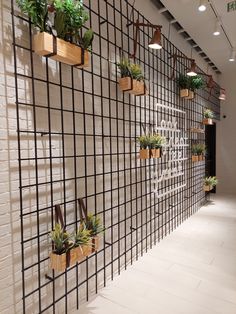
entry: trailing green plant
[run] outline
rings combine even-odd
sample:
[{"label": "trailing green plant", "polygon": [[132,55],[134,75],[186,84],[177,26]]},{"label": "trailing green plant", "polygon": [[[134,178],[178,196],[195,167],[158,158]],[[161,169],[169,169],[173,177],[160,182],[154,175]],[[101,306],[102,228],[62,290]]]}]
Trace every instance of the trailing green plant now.
[{"label": "trailing green plant", "polygon": [[74,235],[74,247],[78,247],[84,245],[88,245],[91,237],[90,234],[91,234],[90,230],[86,229],[86,227],[84,223],[81,223],[77,231]]},{"label": "trailing green plant", "polygon": [[137,141],[140,145],[140,149],[146,149],[150,148],[150,136],[144,135],[139,137],[138,136]]},{"label": "trailing green plant", "polygon": [[214,176],[208,176],[210,177],[205,177],[204,182],[205,185],[207,186],[211,186],[213,187],[217,185],[218,183],[218,179]]},{"label": "trailing green plant", "polygon": [[96,216],[91,213],[89,213],[84,223],[85,223],[85,225],[86,229],[90,232],[90,236],[93,237],[98,235],[99,234],[104,232],[105,231],[105,227],[102,225],[101,220],[98,216]]},{"label": "trailing green plant", "polygon": [[178,86],[181,88],[179,89],[189,89],[190,87],[190,77],[186,75],[180,74],[176,81]]},{"label": "trailing green plant", "polygon": [[149,139],[150,141],[150,148],[153,149],[158,149],[162,147],[166,144],[166,138],[162,136],[159,134],[153,134],[155,135],[150,135]]},{"label": "trailing green plant", "polygon": [[79,45],[84,49],[91,50],[91,46],[94,36],[94,32],[90,29],[85,32],[83,36],[81,36],[81,29],[85,24],[89,17],[88,13],[85,10],[83,4],[83,0],[16,0],[19,7],[23,13],[28,15],[31,20],[33,25],[41,31],[39,32],[46,32],[51,33],[59,38],[73,43]]},{"label": "trailing green plant", "polygon": [[126,77],[130,77],[133,79],[140,81],[144,81],[144,76],[142,72],[141,66],[139,64],[131,63],[129,59],[125,58],[123,58],[118,64],[117,62],[117,67],[119,68],[121,75],[122,78]]},{"label": "trailing green plant", "polygon": [[16,0],[16,2],[23,13],[28,15],[28,16],[31,20],[32,24],[40,30],[40,32],[43,32],[48,30],[48,24],[47,26],[48,18],[48,4],[49,4],[47,0]]},{"label": "trailing green plant", "polygon": [[197,75],[197,76],[190,77],[189,82],[189,89],[193,91],[194,93],[195,91],[195,90],[204,88],[206,84],[205,83],[205,82],[201,76]]},{"label": "trailing green plant", "polygon": [[70,243],[71,235],[67,232],[65,232],[59,223],[56,223],[54,228],[55,229],[50,232],[50,237],[53,242],[54,246],[54,253],[60,255],[68,251],[73,245],[74,244]]},{"label": "trailing green plant", "polygon": [[213,111],[209,109],[205,109],[203,113],[204,118],[209,119],[213,119],[214,117],[214,112]]}]

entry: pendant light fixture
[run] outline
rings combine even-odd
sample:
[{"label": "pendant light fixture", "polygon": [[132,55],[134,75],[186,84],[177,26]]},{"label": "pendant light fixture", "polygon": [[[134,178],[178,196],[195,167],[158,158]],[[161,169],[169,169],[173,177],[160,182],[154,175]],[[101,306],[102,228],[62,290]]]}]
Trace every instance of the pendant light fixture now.
[{"label": "pendant light fixture", "polygon": [[206,0],[200,0],[198,8],[199,11],[202,12],[206,11],[208,1]]},{"label": "pendant light fixture", "polygon": [[148,46],[152,49],[162,49],[161,38],[161,29],[159,28],[157,28],[154,33],[153,37]]},{"label": "pendant light fixture", "polygon": [[213,35],[218,36],[220,35],[221,31],[221,25],[219,19],[217,19],[215,24],[215,28],[213,34]]},{"label": "pendant light fixture", "polygon": [[225,89],[221,88],[220,91],[219,99],[225,101],[226,99]]},{"label": "pendant light fixture", "polygon": [[193,76],[197,76],[196,69],[196,64],[195,60],[191,60],[191,66],[188,72],[187,71],[187,75],[193,77]]},{"label": "pendant light fixture", "polygon": [[236,53],[234,49],[235,48],[232,48],[231,53],[229,59],[230,62],[234,62],[236,57]]}]

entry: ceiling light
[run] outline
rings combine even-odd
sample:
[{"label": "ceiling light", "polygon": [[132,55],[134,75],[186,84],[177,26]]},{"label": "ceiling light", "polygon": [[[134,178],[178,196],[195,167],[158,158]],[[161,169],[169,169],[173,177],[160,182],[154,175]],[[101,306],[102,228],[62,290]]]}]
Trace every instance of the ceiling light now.
[{"label": "ceiling light", "polygon": [[207,7],[207,2],[209,1],[205,0],[200,0],[199,6],[198,9],[200,12],[204,12],[205,11]]},{"label": "ceiling light", "polygon": [[152,39],[148,46],[152,49],[162,49],[161,38],[161,31],[158,27],[155,31]]},{"label": "ceiling light", "polygon": [[220,88],[222,89],[220,89],[220,94],[219,99],[225,101],[226,99],[225,89]]},{"label": "ceiling light", "polygon": [[187,73],[188,76],[197,76],[196,69],[196,64],[194,60],[191,61],[191,66],[189,71]]},{"label": "ceiling light", "polygon": [[236,53],[234,49],[232,47],[232,49],[229,60],[230,62],[234,62],[236,57]]},{"label": "ceiling light", "polygon": [[221,25],[219,21],[220,20],[217,20],[215,25],[215,29],[214,30],[213,35],[217,36],[220,35],[220,29]]}]

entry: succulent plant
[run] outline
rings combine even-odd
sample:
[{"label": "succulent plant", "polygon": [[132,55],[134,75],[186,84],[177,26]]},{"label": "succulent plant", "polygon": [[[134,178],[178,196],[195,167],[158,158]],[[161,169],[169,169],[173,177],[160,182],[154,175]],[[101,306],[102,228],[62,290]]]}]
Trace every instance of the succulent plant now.
[{"label": "succulent plant", "polygon": [[155,135],[150,135],[150,148],[155,149],[156,149],[160,148],[166,144],[166,138],[164,137],[159,134],[153,134]]},{"label": "succulent plant", "polygon": [[59,223],[56,223],[54,228],[55,229],[50,232],[50,237],[53,242],[54,246],[54,252],[59,255],[64,253],[68,251],[73,245],[74,244],[70,243],[71,235],[68,233],[64,231],[64,230]]},{"label": "succulent plant", "polygon": [[146,135],[142,135],[144,136],[141,136],[137,138],[137,143],[138,141],[140,145],[140,149],[145,149],[150,148],[150,137]]},{"label": "succulent plant", "polygon": [[217,185],[218,183],[218,179],[214,176],[208,176],[210,177],[205,177],[204,184],[207,186],[211,186],[213,187]]},{"label": "succulent plant", "polygon": [[121,75],[122,79],[124,77],[130,77],[136,80],[140,81],[144,81],[144,75],[142,74],[142,70],[139,64],[131,63],[129,59],[124,58],[119,62],[121,63],[117,63],[117,67],[119,68]]},{"label": "succulent plant", "polygon": [[203,113],[204,117],[204,118],[209,119],[213,119],[214,117],[214,112],[213,111],[209,109],[205,109]]},{"label": "succulent plant", "polygon": [[101,220],[98,216],[96,216],[91,213],[89,213],[84,223],[86,228],[90,233],[91,238],[92,237],[104,232],[105,231],[105,227],[102,225]]},{"label": "succulent plant", "polygon": [[91,234],[90,230],[86,229],[86,227],[84,223],[81,223],[77,231],[74,235],[74,247],[78,247],[84,245],[88,245],[91,237],[90,233]]}]

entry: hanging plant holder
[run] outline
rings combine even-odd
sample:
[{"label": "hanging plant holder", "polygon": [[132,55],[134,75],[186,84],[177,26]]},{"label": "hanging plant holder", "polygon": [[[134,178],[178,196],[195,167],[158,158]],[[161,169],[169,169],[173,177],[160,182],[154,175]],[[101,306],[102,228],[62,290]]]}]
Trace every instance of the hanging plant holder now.
[{"label": "hanging plant holder", "polygon": [[151,158],[161,158],[161,149],[159,148],[155,149],[151,149]]},{"label": "hanging plant holder", "polygon": [[204,118],[203,120],[203,124],[206,125],[213,125],[213,119],[208,118]]},{"label": "hanging plant holder", "polygon": [[131,94],[138,96],[146,95],[147,94],[147,90],[144,81],[140,81],[133,79],[130,77],[124,77],[119,80],[119,84],[121,91],[130,93]]},{"label": "hanging plant holder", "polygon": [[203,155],[199,155],[198,157],[199,161],[204,161],[205,160],[205,156]]},{"label": "hanging plant holder", "polygon": [[189,95],[189,90],[187,89],[181,89],[180,92],[180,97],[183,98],[190,96]]},{"label": "hanging plant holder", "polygon": [[75,247],[74,249],[70,249],[67,253],[64,253],[60,255],[53,252],[50,255],[50,265],[51,269],[52,269],[59,272],[63,271],[67,268],[76,264],[77,260],[77,252]]},{"label": "hanging plant holder", "polygon": [[189,90],[189,93],[187,97],[185,97],[185,98],[190,100],[195,98],[195,93],[193,91]]},{"label": "hanging plant holder", "polygon": [[144,159],[142,160],[146,159],[149,159],[150,157],[150,150],[148,149],[140,149],[140,159]]},{"label": "hanging plant holder", "polygon": [[46,32],[42,32],[35,35],[34,34],[33,45],[35,53],[41,56],[47,57],[52,59],[56,61],[80,68],[89,66],[89,51],[85,50],[77,45],[71,43],[56,37]]},{"label": "hanging plant holder", "polygon": [[213,188],[213,186],[209,185],[204,185],[204,191],[206,192],[210,192]]},{"label": "hanging plant holder", "polygon": [[197,155],[192,155],[192,162],[198,162],[199,160],[199,156]]}]

